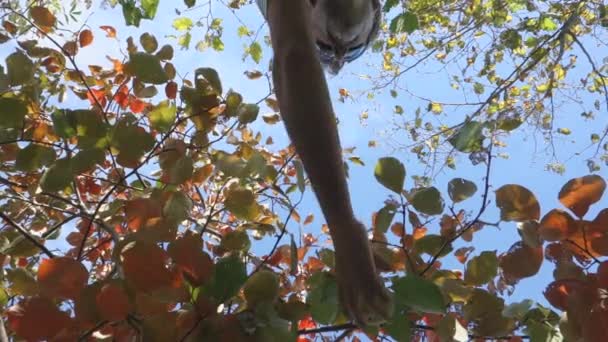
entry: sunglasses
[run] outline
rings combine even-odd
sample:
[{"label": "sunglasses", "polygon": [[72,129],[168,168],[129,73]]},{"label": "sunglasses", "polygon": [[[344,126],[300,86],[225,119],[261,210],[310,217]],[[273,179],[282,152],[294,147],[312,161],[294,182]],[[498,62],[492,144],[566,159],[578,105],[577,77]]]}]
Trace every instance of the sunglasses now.
[{"label": "sunglasses", "polygon": [[[321,62],[324,64],[331,64],[339,58],[336,54],[335,49],[331,46],[323,42],[317,41],[316,45],[317,45]],[[355,60],[361,56],[367,48],[367,44],[361,44],[347,50],[345,54],[341,57],[344,62],[351,62]]]}]

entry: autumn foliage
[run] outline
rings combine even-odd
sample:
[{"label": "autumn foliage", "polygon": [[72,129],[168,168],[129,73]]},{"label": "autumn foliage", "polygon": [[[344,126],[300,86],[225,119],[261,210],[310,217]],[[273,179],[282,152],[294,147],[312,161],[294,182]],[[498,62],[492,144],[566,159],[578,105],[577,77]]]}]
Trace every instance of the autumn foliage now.
[{"label": "autumn foliage", "polygon": [[[32,6],[1,5],[0,46],[7,56],[0,68],[0,256],[3,266],[0,293],[5,331],[17,341],[315,341],[334,334],[379,340],[461,341],[500,338],[539,341],[603,341],[608,334],[608,214],[605,178],[595,172],[555,185],[554,196],[562,205],[553,209],[538,201],[534,190],[515,184],[493,184],[491,171],[503,137],[528,119],[519,113],[541,104],[566,71],[548,56],[590,26],[608,26],[605,5],[593,7],[594,17],[581,1],[579,18],[567,19],[569,12],[556,4],[553,17],[543,14],[520,30],[530,37],[524,41],[518,30],[506,29],[499,34],[503,48],[534,56],[509,79],[497,83],[496,91],[477,112],[458,125],[433,134],[451,150],[445,164],[452,168],[455,154],[465,154],[486,173],[483,179],[453,178],[444,189],[419,178],[409,181],[404,163],[394,156],[381,157],[367,174],[386,190],[386,199],[372,215],[369,235],[377,266],[394,296],[394,317],[380,327],[356,327],[341,310],[334,272],[334,257],[327,228],[314,214],[300,216],[300,198],[310,189],[302,165],[291,146],[277,147],[263,128],[281,121],[273,91],[257,102],[233,89],[224,89],[218,70],[204,66],[189,71],[172,63],[178,47],[186,48],[195,25],[184,13],[173,21],[179,43],[162,43],[151,33],[141,32],[139,37],[125,37],[117,25],[90,26],[85,23],[78,31],[62,30],[68,17],[78,18],[78,10],[34,0]],[[412,1],[407,10],[391,16],[374,51],[382,51],[383,72],[399,72],[393,59],[396,47],[409,54],[406,38],[418,30],[433,35],[436,27],[450,23],[439,11],[424,9],[425,1]],[[490,8],[478,1],[463,1],[462,15],[497,29],[509,21],[504,9]],[[516,225],[521,239],[497,252],[472,242],[476,233],[485,229],[513,229]],[[553,267],[553,279],[539,279],[547,286],[543,293],[530,294],[531,299],[513,303],[507,296],[522,279],[537,277],[541,266]],[[126,25],[134,26],[157,15],[158,1],[119,1]],[[103,41],[115,41],[124,54],[107,56],[107,65],[82,65],[77,57],[84,49],[94,49]],[[209,18],[203,46],[223,51],[222,21]],[[555,77],[534,89],[516,84],[542,63]],[[255,40],[246,46],[246,55],[259,64],[263,47]],[[410,151],[422,159],[426,147],[438,148],[439,141],[430,138]],[[589,75],[593,92],[606,91],[606,76]],[[436,116],[445,110],[439,102],[429,102],[427,112]],[[246,72],[245,77],[262,80],[271,74],[257,70]],[[345,151],[349,165],[365,165],[352,151]],[[387,0],[383,12],[399,11],[397,1]],[[509,11],[523,11],[521,1],[507,1]],[[519,98],[539,97],[541,102],[517,104]],[[228,8],[237,12],[246,2],[230,1]],[[345,89],[339,90],[340,102],[353,96]],[[448,52],[434,50],[436,59],[443,62]],[[178,6],[196,9],[194,0],[186,0]],[[498,211],[500,217],[486,218],[489,207]],[[538,14],[533,1],[528,1],[528,12]],[[473,91],[480,96],[485,88],[478,82]],[[237,34],[253,36],[244,25]],[[550,307],[537,303],[543,295]],[[492,74],[490,65],[479,74]],[[437,41],[424,42],[432,50]]]}]

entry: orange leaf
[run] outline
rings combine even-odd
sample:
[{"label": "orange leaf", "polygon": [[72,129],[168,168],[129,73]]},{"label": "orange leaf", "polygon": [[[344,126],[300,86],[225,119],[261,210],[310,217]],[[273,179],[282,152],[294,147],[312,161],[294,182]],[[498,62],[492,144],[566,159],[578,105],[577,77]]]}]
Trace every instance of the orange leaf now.
[{"label": "orange leaf", "polygon": [[606,183],[604,179],[597,175],[588,175],[583,177],[572,179],[565,184],[560,191],[558,196],[561,203],[572,211],[579,217],[583,217],[587,212],[590,206],[595,203],[601,198],[606,187]]},{"label": "orange leaf", "polygon": [[576,221],[576,231],[567,238],[574,243],[567,245],[570,251],[579,258],[585,259],[589,259],[589,254],[595,257],[602,255],[608,255],[608,236],[600,225],[596,225],[592,222],[584,220]]},{"label": "orange leaf", "polygon": [[6,313],[10,329],[23,339],[30,341],[50,340],[63,330],[68,328],[70,324],[70,317],[64,312],[60,311],[54,303],[49,298],[33,297],[24,300],[8,309]]},{"label": "orange leaf", "polygon": [[161,207],[159,202],[144,198],[138,198],[125,203],[125,213],[129,228],[136,231],[145,226],[148,220],[161,217]]},{"label": "orange leaf", "polygon": [[97,105],[97,101],[103,107],[105,107],[107,103],[107,100],[105,95],[105,91],[102,87],[102,89],[97,89],[91,88],[91,91],[86,93],[87,98],[92,106]]},{"label": "orange leaf", "polygon": [[314,215],[313,214],[309,214],[305,219],[303,223],[303,225],[307,225],[313,222],[314,218]]},{"label": "orange leaf", "polygon": [[125,319],[128,314],[132,311],[132,306],[129,299],[123,287],[116,283],[110,283],[103,286],[97,295],[96,298],[97,307],[102,318],[109,321],[119,321]]},{"label": "orange leaf", "polygon": [[541,237],[547,241],[560,241],[565,239],[576,231],[577,226],[573,218],[565,211],[557,209],[553,209],[544,216],[541,221],[538,230]]},{"label": "orange leaf", "polygon": [[210,279],[213,272],[214,265],[209,255],[203,251],[203,240],[191,233],[187,233],[187,234],[171,243],[168,248],[168,253],[173,260],[186,275],[189,281],[196,286],[200,286]]},{"label": "orange leaf", "polygon": [[175,99],[177,95],[178,87],[177,83],[171,81],[167,83],[165,87],[165,93],[168,99]]},{"label": "orange leaf", "polygon": [[86,29],[82,31],[81,31],[79,35],[79,44],[81,48],[84,47],[85,47],[91,44],[93,40],[93,35],[91,30]]},{"label": "orange leaf", "polygon": [[589,290],[587,284],[580,280],[576,279],[562,279],[553,282],[549,284],[543,294],[550,304],[557,308],[561,310],[567,310],[569,305],[568,300],[570,296],[572,296],[574,292],[581,291],[585,292]]},{"label": "orange leaf", "polygon": [[510,284],[515,284],[518,280],[535,275],[539,270],[543,260],[543,251],[542,247],[534,248],[528,246],[521,241],[518,241],[510,248],[508,252],[500,256],[499,264],[502,269],[505,280]]},{"label": "orange leaf", "polygon": [[46,8],[41,6],[35,6],[30,9],[30,14],[34,21],[36,25],[37,25],[45,32],[49,32],[51,28],[55,25],[56,21],[56,17]]},{"label": "orange leaf", "polygon": [[114,27],[110,26],[109,26],[103,25],[105,26],[100,26],[100,30],[101,29],[106,32],[107,36],[107,37],[111,38],[115,38],[116,36],[116,30]]},{"label": "orange leaf", "polygon": [[57,298],[68,299],[74,299],[79,295],[81,290],[85,287],[88,279],[88,273],[85,267],[79,262],[67,257],[57,257],[52,259],[44,259],[40,264],[38,271],[37,278],[43,292]]},{"label": "orange leaf", "polygon": [[467,261],[469,254],[476,248],[472,247],[462,247],[455,251],[454,254],[460,263],[464,264]]},{"label": "orange leaf", "polygon": [[146,105],[146,103],[137,98],[133,96],[130,97],[129,106],[130,110],[135,114],[140,113],[145,109]]},{"label": "orange leaf", "polygon": [[396,222],[391,225],[390,229],[393,234],[399,237],[403,237],[405,234],[405,229],[402,223]]},{"label": "orange leaf", "polygon": [[212,164],[207,164],[194,172],[192,179],[193,184],[198,185],[200,185],[207,180],[212,173],[214,169],[214,165]]},{"label": "orange leaf", "polygon": [[556,263],[561,261],[565,256],[570,256],[570,254],[567,254],[562,243],[550,243],[552,244],[548,244],[545,248],[545,258],[548,260]]},{"label": "orange leaf", "polygon": [[63,46],[63,52],[64,50],[66,54],[70,56],[74,56],[77,54],[78,50],[78,46],[76,42],[74,41],[67,41]]},{"label": "orange leaf", "polygon": [[139,241],[135,241],[126,245],[121,252],[121,258],[125,277],[136,290],[147,292],[170,286],[172,280],[169,270],[164,266],[168,258],[166,252],[154,243]]}]

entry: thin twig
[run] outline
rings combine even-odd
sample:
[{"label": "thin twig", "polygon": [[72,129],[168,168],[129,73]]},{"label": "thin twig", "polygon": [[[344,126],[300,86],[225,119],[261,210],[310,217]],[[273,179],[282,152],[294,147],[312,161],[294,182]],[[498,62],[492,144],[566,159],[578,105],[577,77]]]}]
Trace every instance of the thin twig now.
[{"label": "thin twig", "polygon": [[13,227],[20,232],[23,237],[29,241],[38,248],[45,254],[50,258],[54,258],[56,256],[41,243],[32,236],[30,234],[27,230],[20,225],[2,212],[0,212],[0,218],[4,219],[7,223],[9,225]]}]

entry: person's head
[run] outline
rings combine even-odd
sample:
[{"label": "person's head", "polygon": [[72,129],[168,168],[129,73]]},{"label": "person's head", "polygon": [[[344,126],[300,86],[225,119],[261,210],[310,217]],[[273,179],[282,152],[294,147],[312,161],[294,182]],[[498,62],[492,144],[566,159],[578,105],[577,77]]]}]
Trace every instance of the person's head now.
[{"label": "person's head", "polygon": [[379,0],[310,0],[312,5],[313,30],[319,50],[321,62],[326,66],[332,74],[337,74],[346,62],[350,62],[361,56],[373,39],[377,36],[381,20],[381,8]]}]

